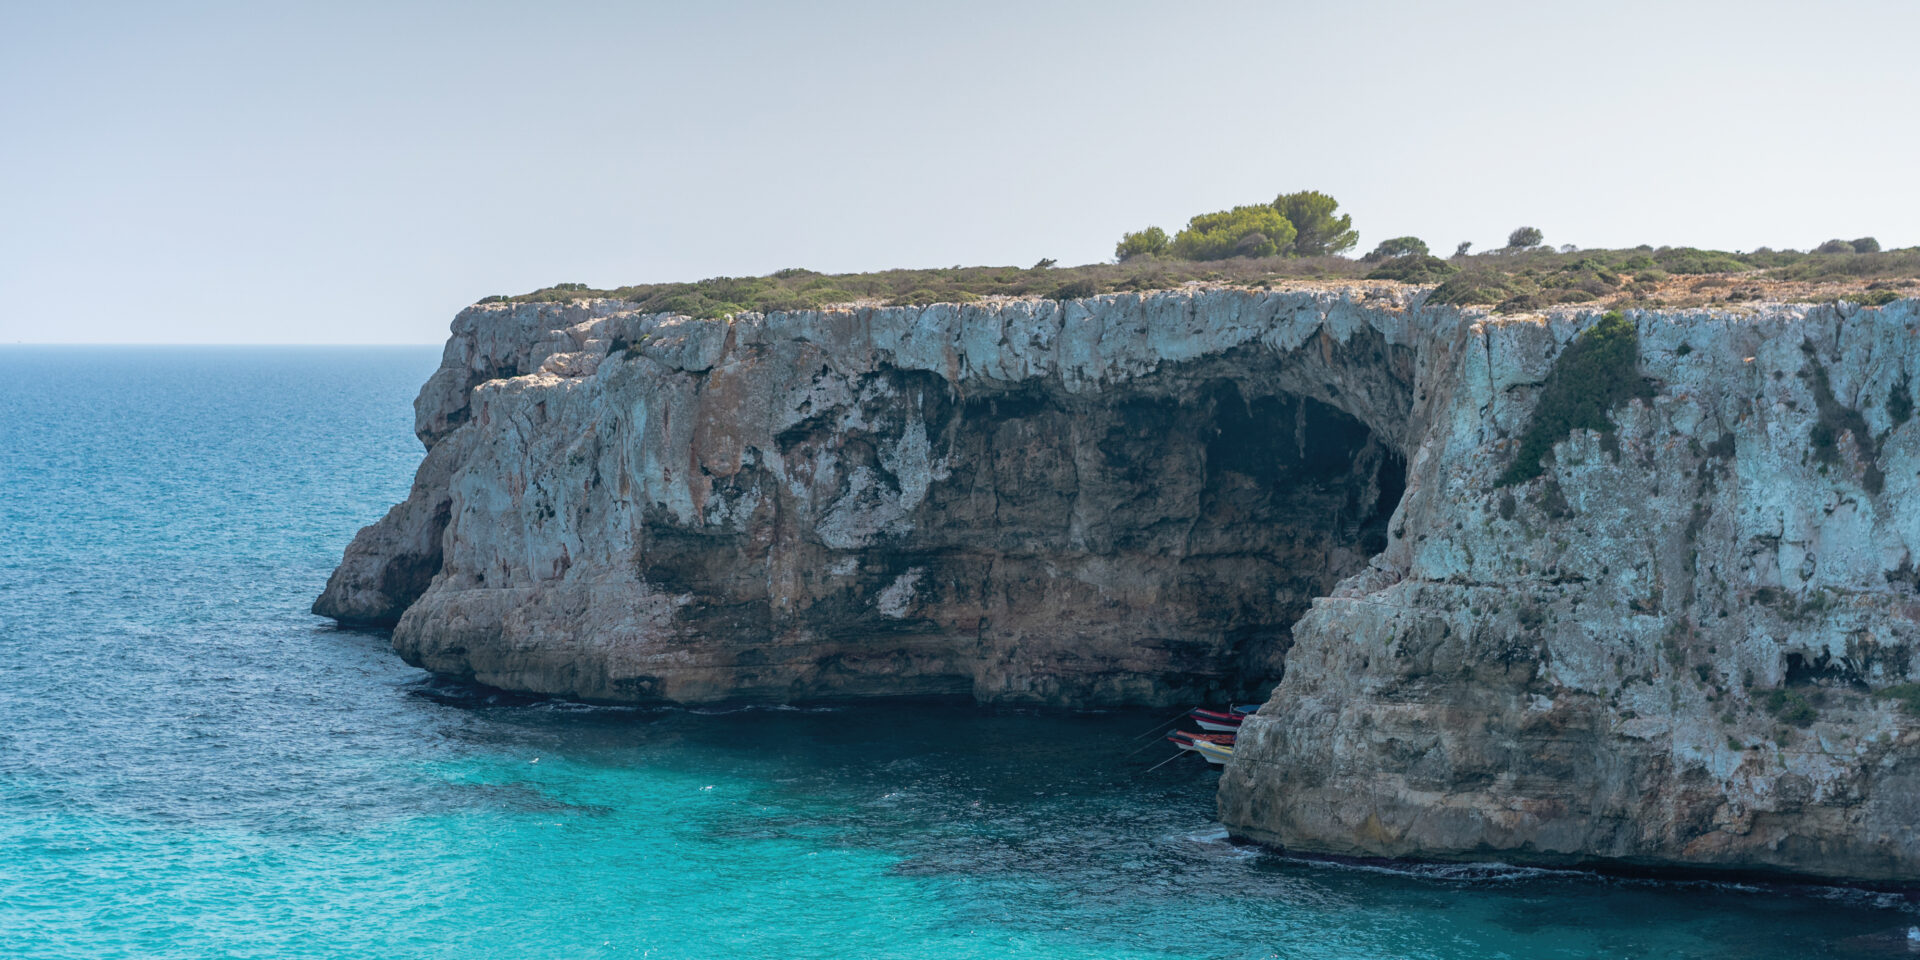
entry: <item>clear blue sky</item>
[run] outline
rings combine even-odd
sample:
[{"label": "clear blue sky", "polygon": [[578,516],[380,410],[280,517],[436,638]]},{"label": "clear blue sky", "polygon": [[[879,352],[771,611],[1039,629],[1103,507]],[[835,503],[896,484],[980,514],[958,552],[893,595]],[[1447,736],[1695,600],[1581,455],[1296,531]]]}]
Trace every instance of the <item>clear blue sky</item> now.
[{"label": "clear blue sky", "polygon": [[1807,247],[1829,237],[1878,236],[1887,246],[1920,244],[1920,73],[1913,64],[1920,5],[1912,2],[1742,3],[1250,3],[1227,0],[917,3],[87,3],[0,4],[0,342],[439,342],[454,311],[480,296],[575,280],[603,286],[809,266],[821,270],[1106,259],[1119,232],[1306,187],[1332,192],[1354,216],[1364,244],[1410,232],[1445,250],[1462,240],[1496,246],[1515,225],[1538,225],[1551,243]]}]

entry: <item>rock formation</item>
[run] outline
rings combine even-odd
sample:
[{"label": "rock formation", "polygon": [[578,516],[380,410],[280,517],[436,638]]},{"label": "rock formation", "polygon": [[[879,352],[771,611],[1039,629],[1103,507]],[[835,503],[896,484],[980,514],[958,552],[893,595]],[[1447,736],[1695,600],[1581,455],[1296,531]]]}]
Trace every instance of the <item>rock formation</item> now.
[{"label": "rock formation", "polygon": [[1553,363],[1592,314],[1476,320],[1463,330],[1466,348],[1415,409],[1425,425],[1386,550],[1297,623],[1284,682],[1242,732],[1220,788],[1221,818],[1241,836],[1321,854],[1771,870],[1895,884],[1920,880],[1920,723],[1872,692],[1913,679],[1920,612],[1912,550],[1920,531],[1920,429],[1911,419],[1918,315],[1911,299],[1878,309],[1769,305],[1736,311],[1632,314],[1649,395],[1614,412],[1615,433],[1579,430],[1555,448],[1544,476],[1523,485],[1497,487]]},{"label": "rock formation", "polygon": [[1263,693],[1280,675],[1291,623],[1384,545],[1411,433],[1413,352],[1405,345],[1408,291],[1389,285],[1334,294],[1213,292],[741,316],[726,322],[640,314],[621,301],[477,306],[458,317],[443,363],[416,401],[417,431],[429,450],[410,499],[356,539],[315,610],[348,623],[395,624],[394,645],[410,662],[497,686],[602,701],[798,700],[872,695],[942,695],[1045,704],[1174,704]]},{"label": "rock formation", "polygon": [[428,451],[409,499],[357,537],[314,610],[348,623],[393,625],[395,648],[412,663],[504,688],[605,701],[690,703],[932,694],[1058,705],[1181,704],[1275,691],[1245,728],[1220,788],[1221,817],[1236,834],[1306,852],[1764,869],[1892,883],[1920,877],[1920,723],[1878,693],[1920,676],[1912,657],[1920,593],[1912,545],[1920,541],[1920,428],[1911,423],[1916,301],[1871,308],[1766,303],[1716,310],[1626,313],[1638,340],[1641,395],[1611,411],[1614,431],[1575,430],[1553,448],[1538,479],[1500,486],[1556,361],[1599,311],[1501,317],[1424,304],[1424,289],[1379,282],[735,316],[725,322],[640,314],[622,301],[477,305],[458,316],[442,365],[416,401],[417,430]]}]

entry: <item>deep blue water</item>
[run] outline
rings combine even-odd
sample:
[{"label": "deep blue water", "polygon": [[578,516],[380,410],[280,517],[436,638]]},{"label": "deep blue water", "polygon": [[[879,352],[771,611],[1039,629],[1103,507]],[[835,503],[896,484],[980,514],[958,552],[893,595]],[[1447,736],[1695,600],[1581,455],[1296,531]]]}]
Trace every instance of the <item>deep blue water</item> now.
[{"label": "deep blue water", "polygon": [[1385,871],[1298,862],[1226,843],[1211,818],[1213,776],[1189,759],[1146,773],[1168,751],[1133,736],[1155,725],[1153,713],[1067,715],[902,706],[712,714],[503,702],[437,684],[396,660],[380,633],[339,631],[306,611],[352,533],[403,496],[419,454],[408,402],[438,357],[432,349],[75,348],[0,348],[0,957],[287,958],[1127,958],[1809,957],[1912,956],[1897,937],[1920,916],[1899,897],[1835,890],[1644,882],[1494,869]]}]

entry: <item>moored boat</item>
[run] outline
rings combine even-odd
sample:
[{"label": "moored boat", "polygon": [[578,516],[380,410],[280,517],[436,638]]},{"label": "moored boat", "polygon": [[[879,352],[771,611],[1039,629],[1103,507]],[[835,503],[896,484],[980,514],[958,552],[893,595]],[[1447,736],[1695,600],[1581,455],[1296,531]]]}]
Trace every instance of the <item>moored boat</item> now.
[{"label": "moored boat", "polygon": [[1189,711],[1189,715],[1204,731],[1219,732],[1232,732],[1237,730],[1244,718],[1241,714],[1233,712],[1222,712],[1196,707]]},{"label": "moored boat", "polygon": [[1178,743],[1189,743],[1199,741],[1209,742],[1224,746],[1230,746],[1234,743],[1236,734],[1230,733],[1194,733],[1186,731],[1174,731],[1165,738],[1170,741]]},{"label": "moored boat", "polygon": [[1189,748],[1198,754],[1210,764],[1218,766],[1223,764],[1226,760],[1232,756],[1233,748],[1229,745],[1222,745],[1206,741],[1194,741]]}]

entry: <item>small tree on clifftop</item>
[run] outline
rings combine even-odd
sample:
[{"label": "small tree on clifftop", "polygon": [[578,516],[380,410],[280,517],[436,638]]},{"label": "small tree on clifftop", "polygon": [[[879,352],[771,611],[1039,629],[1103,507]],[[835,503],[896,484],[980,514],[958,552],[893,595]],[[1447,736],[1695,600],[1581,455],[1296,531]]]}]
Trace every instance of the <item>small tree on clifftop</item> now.
[{"label": "small tree on clifftop", "polygon": [[1291,254],[1298,256],[1320,256],[1341,254],[1358,244],[1358,233],[1352,229],[1351,215],[1334,216],[1340,204],[1331,196],[1315,191],[1303,191],[1278,196],[1271,205],[1292,224],[1297,232],[1290,249]]},{"label": "small tree on clifftop", "polygon": [[[1114,250],[1117,260],[1163,257],[1200,261],[1242,257],[1255,258],[1277,256],[1307,257],[1337,255],[1353,248],[1359,240],[1350,215],[1339,214],[1337,200],[1316,190],[1282,194],[1269,204],[1246,205],[1193,217],[1170,241],[1163,230],[1153,227],[1124,234]],[[1416,238],[1398,238],[1406,253],[1425,252],[1425,245]]]},{"label": "small tree on clifftop", "polygon": [[1289,220],[1270,205],[1249,205],[1193,217],[1186,228],[1176,235],[1170,246],[1172,256],[1187,260],[1215,260],[1238,256],[1260,257],[1277,255],[1287,250],[1298,232]]},{"label": "small tree on clifftop", "polygon": [[1513,231],[1509,236],[1507,245],[1511,249],[1527,249],[1538,246],[1544,241],[1543,232],[1533,227],[1522,227]]},{"label": "small tree on clifftop", "polygon": [[1428,255],[1430,251],[1427,244],[1416,237],[1406,236],[1384,240],[1369,253],[1362,258],[1363,262],[1376,262],[1409,255]]},{"label": "small tree on clifftop", "polygon": [[1162,255],[1168,249],[1169,239],[1165,231],[1156,226],[1149,226],[1143,230],[1124,234],[1120,242],[1116,245],[1115,254],[1117,260],[1126,261],[1140,257],[1153,258]]}]

